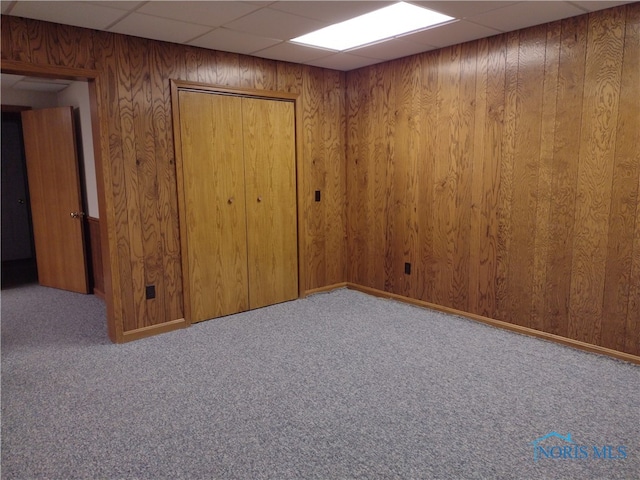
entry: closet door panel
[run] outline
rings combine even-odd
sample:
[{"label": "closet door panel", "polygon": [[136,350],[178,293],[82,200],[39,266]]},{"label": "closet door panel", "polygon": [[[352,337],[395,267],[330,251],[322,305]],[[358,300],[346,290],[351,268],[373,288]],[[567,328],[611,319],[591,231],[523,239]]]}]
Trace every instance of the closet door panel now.
[{"label": "closet door panel", "polygon": [[295,125],[294,106],[292,102],[249,98],[242,98],[247,215],[247,237],[250,309],[298,298],[298,291],[296,177],[295,144]]},{"label": "closet door panel", "polygon": [[241,99],[237,97],[182,91],[179,95],[185,206],[188,253],[190,321],[194,322],[238,312],[248,310],[248,289],[244,173]]}]

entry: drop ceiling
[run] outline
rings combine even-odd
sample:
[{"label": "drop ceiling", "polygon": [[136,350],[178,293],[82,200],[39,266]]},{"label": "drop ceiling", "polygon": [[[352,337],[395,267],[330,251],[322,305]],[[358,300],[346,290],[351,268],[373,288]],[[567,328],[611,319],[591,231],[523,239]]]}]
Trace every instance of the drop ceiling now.
[{"label": "drop ceiling", "polygon": [[396,2],[390,1],[123,1],[1,1],[3,14],[42,20],[176,43],[346,71],[410,55],[552,21],[633,2],[619,1],[411,1],[408,2],[455,17],[457,22],[409,34],[383,42],[345,52],[336,52],[293,44],[290,39],[326,26]]}]

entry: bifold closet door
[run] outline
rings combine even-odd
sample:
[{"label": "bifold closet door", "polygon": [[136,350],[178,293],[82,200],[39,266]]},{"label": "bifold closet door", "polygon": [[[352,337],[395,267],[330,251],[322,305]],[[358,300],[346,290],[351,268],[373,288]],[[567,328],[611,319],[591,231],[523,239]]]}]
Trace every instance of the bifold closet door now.
[{"label": "bifold closet door", "polygon": [[298,264],[296,186],[295,127],[294,102],[251,98],[243,98],[243,129],[247,214],[248,267],[250,308],[257,308],[298,298]]},{"label": "bifold closet door", "polygon": [[248,296],[247,248],[242,115],[241,98],[230,96],[181,91],[179,95],[181,138],[183,165],[184,200],[186,218],[186,239],[187,244],[190,321],[195,322],[243,311],[249,309]]}]

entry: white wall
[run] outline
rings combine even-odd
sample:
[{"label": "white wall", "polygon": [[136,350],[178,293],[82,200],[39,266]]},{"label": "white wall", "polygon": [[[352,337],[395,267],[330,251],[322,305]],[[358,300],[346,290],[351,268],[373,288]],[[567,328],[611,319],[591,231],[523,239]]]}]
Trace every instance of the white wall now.
[{"label": "white wall", "polygon": [[82,152],[79,152],[83,159],[84,169],[84,182],[86,189],[87,201],[86,210],[87,215],[99,219],[96,174],[92,132],[89,91],[87,82],[78,81],[73,83],[68,87],[57,94],[57,106],[72,106],[79,111],[79,116],[81,135]]}]

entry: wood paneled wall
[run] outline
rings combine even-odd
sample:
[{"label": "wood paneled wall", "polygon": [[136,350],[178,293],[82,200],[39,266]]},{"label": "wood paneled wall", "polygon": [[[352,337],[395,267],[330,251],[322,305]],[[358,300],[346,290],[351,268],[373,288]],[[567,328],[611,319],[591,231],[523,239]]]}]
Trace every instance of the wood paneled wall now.
[{"label": "wood paneled wall", "polygon": [[[183,316],[177,200],[169,79],[300,93],[303,104],[302,139],[304,162],[304,224],[299,227],[305,241],[305,286],[309,290],[347,281],[640,356],[640,4],[636,3],[344,73],[12,17],[2,17],[2,59],[45,65],[95,69],[98,73],[98,107],[102,144],[105,220],[108,226],[109,271],[116,336],[173,321]],[[144,300],[144,286],[156,284],[157,299]],[[404,262],[412,263],[411,275],[404,274]],[[314,202],[314,190],[321,190],[322,202]]]},{"label": "wood paneled wall", "polygon": [[[636,3],[443,49],[347,73],[348,280],[347,281],[640,356],[640,4]],[[404,274],[404,262],[412,263],[411,275]]]},{"label": "wood paneled wall", "polygon": [[[123,334],[183,318],[183,303],[176,179],[169,79],[178,79],[222,85],[298,93],[303,104],[303,127],[304,181],[305,203],[298,207],[304,209],[306,221],[300,231],[305,239],[306,271],[305,287],[311,289],[346,281],[345,207],[346,203],[345,154],[345,73],[84,29],[2,15],[2,58],[31,64],[93,69],[98,71],[97,96],[102,152],[102,171],[106,217],[100,216],[108,225],[110,263],[115,339],[122,340]],[[145,285],[156,285],[156,299],[145,300]],[[322,202],[314,202],[314,190],[322,190]]]}]

